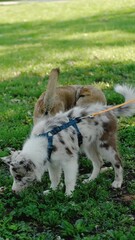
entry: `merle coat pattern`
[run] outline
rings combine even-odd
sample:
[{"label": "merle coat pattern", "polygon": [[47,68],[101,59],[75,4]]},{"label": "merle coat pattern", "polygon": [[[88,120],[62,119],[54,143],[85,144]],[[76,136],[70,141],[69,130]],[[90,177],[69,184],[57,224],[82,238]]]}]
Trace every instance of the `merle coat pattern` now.
[{"label": "merle coat pattern", "polygon": [[[78,171],[78,156],[80,151],[85,153],[88,159],[92,160],[93,170],[91,176],[84,182],[88,182],[95,179],[98,175],[101,167],[103,163],[103,159],[111,162],[114,169],[115,176],[112,185],[115,188],[120,188],[123,181],[123,169],[121,160],[116,146],[117,124],[116,116],[126,115],[126,116],[135,114],[135,103],[129,104],[118,109],[101,114],[92,119],[88,117],[84,118],[78,123],[78,127],[83,137],[83,143],[79,148],[76,130],[72,126],[63,130],[54,136],[53,141],[53,149],[50,161],[47,160],[47,150],[48,142],[47,138],[39,135],[52,129],[56,126],[60,126],[64,123],[69,121],[69,118],[83,117],[88,115],[108,108],[109,107],[98,103],[83,108],[81,107],[76,107],[64,113],[59,113],[54,117],[40,121],[33,129],[29,138],[25,143],[21,152],[13,154],[9,162],[11,175],[12,175],[14,180],[12,188],[13,191],[18,192],[29,185],[29,184],[35,180],[40,181],[44,173],[48,168],[51,183],[51,187],[54,191],[56,189],[60,181],[62,170],[64,173],[64,178],[66,189],[66,194],[69,195],[74,191],[76,183]],[[116,91],[120,92],[125,97],[125,101],[135,98],[135,89],[125,86],[117,86]],[[49,192],[47,190],[43,193]]]}]

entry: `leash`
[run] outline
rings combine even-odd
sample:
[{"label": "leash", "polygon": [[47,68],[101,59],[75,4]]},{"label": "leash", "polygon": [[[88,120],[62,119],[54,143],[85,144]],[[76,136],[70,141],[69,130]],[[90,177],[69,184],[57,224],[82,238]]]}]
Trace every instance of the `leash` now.
[{"label": "leash", "polygon": [[37,136],[42,137],[47,137],[48,141],[48,149],[47,147],[48,155],[47,160],[50,161],[51,156],[53,149],[53,136],[60,132],[61,131],[68,128],[68,127],[73,126],[77,132],[78,142],[79,147],[82,143],[82,134],[81,134],[77,125],[77,122],[78,124],[81,120],[81,118],[80,117],[76,117],[78,118],[70,119],[69,122],[67,122],[60,126],[55,127],[51,130],[45,133],[40,134]]},{"label": "leash", "polygon": [[118,108],[126,105],[130,103],[131,103],[135,102],[135,99],[131,99],[133,100],[130,100],[121,104],[114,106],[104,110],[102,110],[98,112],[92,113],[91,115],[87,115],[80,118],[82,119],[87,118],[87,117],[94,118],[94,117],[103,113],[105,113]]},{"label": "leash", "polygon": [[135,99],[133,99],[126,102],[109,108],[104,110],[102,110],[98,112],[92,113],[91,115],[87,115],[82,117],[78,117],[73,119],[70,119],[69,122],[67,122],[60,126],[55,127],[51,130],[45,133],[40,134],[37,136],[42,137],[47,137],[48,141],[48,149],[47,147],[48,155],[47,160],[50,161],[52,152],[53,150],[53,136],[60,132],[61,131],[71,126],[73,126],[77,132],[78,142],[79,147],[82,143],[82,134],[81,134],[77,125],[81,120],[88,117],[92,119],[96,116],[110,111],[126,105],[130,103],[131,103],[135,102]]}]

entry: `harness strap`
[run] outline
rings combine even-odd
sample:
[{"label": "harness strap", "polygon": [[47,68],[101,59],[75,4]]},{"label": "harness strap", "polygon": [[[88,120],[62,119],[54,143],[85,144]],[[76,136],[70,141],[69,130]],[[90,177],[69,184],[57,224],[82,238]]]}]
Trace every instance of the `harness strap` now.
[{"label": "harness strap", "polygon": [[77,123],[78,123],[82,120],[80,119],[88,118],[88,117],[92,119],[96,116],[103,113],[110,111],[123,106],[130,103],[130,104],[134,102],[135,102],[135,99],[131,99],[133,100],[130,100],[122,104],[117,105],[107,109],[99,111],[100,112],[96,112],[90,115],[87,115],[83,117],[79,117],[72,119],[69,120],[69,122],[62,124],[64,125],[58,126],[56,127],[52,129],[52,130],[45,133],[44,133],[37,135],[43,137],[47,137],[48,141],[48,159],[50,162],[51,155],[53,148],[53,136],[59,132],[71,126],[73,126],[76,130],[77,131],[78,143],[79,147],[82,143],[82,136],[78,128]]},{"label": "harness strap", "polygon": [[79,147],[81,145],[83,140],[82,135],[80,132],[78,127],[77,124],[78,123],[81,121],[81,118],[77,117],[79,118],[72,119],[70,120],[72,124],[72,125],[76,130],[77,131],[78,143]]},{"label": "harness strap", "polygon": [[45,133],[40,134],[37,136],[42,137],[47,137],[48,141],[48,150],[47,148],[48,154],[48,159],[50,162],[51,155],[53,148],[53,136],[60,132],[61,131],[71,126],[73,126],[75,129],[77,133],[78,141],[78,143],[79,147],[82,143],[82,134],[81,134],[77,125],[77,122],[78,124],[81,120],[81,118],[77,117],[79,118],[70,119],[69,122],[63,124],[63,125],[55,127],[51,130]]}]

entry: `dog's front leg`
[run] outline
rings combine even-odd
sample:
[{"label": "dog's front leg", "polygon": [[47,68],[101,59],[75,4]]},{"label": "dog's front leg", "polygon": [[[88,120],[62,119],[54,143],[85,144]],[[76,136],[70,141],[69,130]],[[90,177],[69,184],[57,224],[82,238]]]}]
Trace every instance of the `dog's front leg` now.
[{"label": "dog's front leg", "polygon": [[75,188],[77,176],[78,170],[78,157],[76,156],[74,157],[73,157],[67,160],[63,165],[64,174],[65,180],[66,192],[65,192],[67,196],[70,196],[74,190]]},{"label": "dog's front leg", "polygon": [[[53,167],[52,163],[49,163],[48,166],[49,175],[51,183],[50,189],[51,188],[52,190],[56,190],[60,181],[61,173],[61,169],[60,165],[54,166]],[[42,193],[47,194],[50,192],[50,191],[51,190],[47,190]]]}]

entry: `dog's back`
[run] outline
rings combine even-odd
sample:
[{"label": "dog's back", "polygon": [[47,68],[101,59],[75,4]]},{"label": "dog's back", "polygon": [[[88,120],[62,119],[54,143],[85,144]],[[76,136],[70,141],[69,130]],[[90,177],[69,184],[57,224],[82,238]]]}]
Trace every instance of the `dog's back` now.
[{"label": "dog's back", "polygon": [[60,71],[57,67],[56,69],[52,69],[51,73],[50,74],[47,88],[46,92],[42,93],[42,94],[37,101],[35,105],[34,112],[34,124],[38,122],[39,120],[45,116],[47,117],[49,116],[53,116],[57,113],[61,111],[64,112],[70,109],[76,105],[81,106],[85,106],[92,103],[99,102],[106,104],[106,99],[102,91],[93,86],[89,85],[81,86],[82,85],[77,85],[61,86],[57,87],[57,83]]}]

